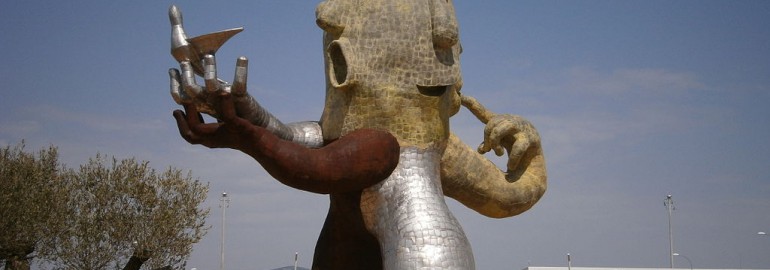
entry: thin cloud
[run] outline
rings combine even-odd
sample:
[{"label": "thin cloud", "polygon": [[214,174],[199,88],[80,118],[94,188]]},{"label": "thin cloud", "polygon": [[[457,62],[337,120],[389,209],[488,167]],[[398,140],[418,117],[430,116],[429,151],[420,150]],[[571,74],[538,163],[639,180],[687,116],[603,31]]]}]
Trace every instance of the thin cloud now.
[{"label": "thin cloud", "polygon": [[704,87],[704,85],[698,81],[696,77],[690,73],[673,71],[663,69],[645,68],[636,69],[630,68],[626,68],[618,69],[607,72],[602,72],[594,68],[580,67],[573,67],[565,71],[565,84],[563,85],[565,90],[576,91],[583,94],[602,95],[608,95],[614,97],[618,95],[637,92],[646,95],[671,95]]},{"label": "thin cloud", "polygon": [[97,114],[68,109],[62,107],[50,105],[41,105],[25,109],[27,115],[31,117],[38,118],[43,122],[50,123],[58,123],[68,125],[76,125],[100,132],[151,132],[168,129],[167,125],[162,121],[158,119],[144,119],[132,117],[125,115],[117,115]]},{"label": "thin cloud", "polygon": [[5,137],[6,136],[17,138],[22,138],[29,134],[35,133],[41,129],[41,124],[37,121],[31,120],[7,121],[0,123],[0,134]]}]

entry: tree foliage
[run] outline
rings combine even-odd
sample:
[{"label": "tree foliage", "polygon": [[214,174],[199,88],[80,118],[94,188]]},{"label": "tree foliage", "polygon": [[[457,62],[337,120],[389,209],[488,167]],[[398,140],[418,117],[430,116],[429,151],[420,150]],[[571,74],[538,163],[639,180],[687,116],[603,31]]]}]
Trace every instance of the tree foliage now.
[{"label": "tree foliage", "polygon": [[[192,246],[204,236],[208,228],[204,223],[209,211],[198,207],[206,198],[209,186],[176,169],[172,168],[159,172],[151,168],[146,161],[137,161],[133,158],[121,160],[98,155],[76,169],[69,169],[59,165],[56,160],[57,154],[53,147],[41,152],[36,162],[28,161],[29,155],[23,153],[23,146],[4,150],[4,160],[19,160],[33,164],[53,165],[53,169],[44,170],[30,165],[27,174],[13,173],[16,182],[40,182],[12,190],[0,192],[0,211],[10,211],[8,216],[3,212],[0,222],[5,227],[12,220],[32,231],[28,236],[12,231],[0,231],[0,248],[21,246],[34,250],[39,257],[57,269],[97,270],[102,269],[153,269],[165,266],[172,268],[181,268],[192,250]],[[43,218],[22,220],[25,215],[23,210],[13,211],[20,208],[41,209]],[[6,171],[19,171],[1,163],[4,183]],[[34,200],[28,198],[44,191],[49,192]]]},{"label": "tree foliage", "polygon": [[58,160],[58,150],[52,146],[39,151],[37,155],[25,152],[25,146],[23,142],[13,147],[8,146],[0,150],[0,261],[4,262],[6,269],[29,269],[29,260],[38,247],[49,245],[50,236],[55,235],[62,231],[61,223],[56,221],[65,219],[62,202],[67,193],[66,188],[57,179],[60,167]]},{"label": "tree foliage", "polygon": [[197,181],[191,180],[189,174],[184,177],[179,170],[169,169],[160,173],[149,167],[147,163],[129,159],[119,161],[113,158],[110,164],[99,155],[77,170],[66,170],[61,178],[73,189],[68,201],[68,214],[71,218],[64,221],[66,227],[72,231],[69,237],[62,237],[55,240],[55,259],[64,269],[104,269],[115,264],[116,257],[124,263],[132,256],[144,259],[153,258],[148,262],[151,267],[159,267],[167,265],[180,266],[191,252],[192,245],[200,240],[207,230],[203,222],[209,210],[202,210],[196,207],[205,200],[208,188]]}]

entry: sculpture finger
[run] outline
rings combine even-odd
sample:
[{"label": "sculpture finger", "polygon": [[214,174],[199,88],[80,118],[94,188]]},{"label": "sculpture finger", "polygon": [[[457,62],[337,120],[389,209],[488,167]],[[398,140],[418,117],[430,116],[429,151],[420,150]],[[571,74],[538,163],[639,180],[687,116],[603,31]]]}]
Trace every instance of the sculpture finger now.
[{"label": "sculpture finger", "polygon": [[477,152],[481,154],[484,154],[492,150],[493,149],[495,149],[496,154],[498,150],[495,146],[494,148],[494,144],[486,141],[482,142],[482,144],[481,142],[477,148]]},{"label": "sculpture finger", "polygon": [[516,170],[521,160],[530,147],[531,143],[525,134],[519,133],[514,136],[515,140],[509,150],[509,156],[507,164],[507,168],[510,173]]},{"label": "sculpture finger", "polygon": [[512,137],[517,130],[511,126],[501,124],[492,130],[490,137],[493,143],[493,150],[497,156],[501,156],[505,153],[505,149],[510,145],[505,145],[506,139]]},{"label": "sculpture finger", "polygon": [[170,93],[173,99],[177,104],[182,105],[186,97],[186,96],[182,90],[180,75],[178,69],[169,69],[170,85]]},{"label": "sculpture finger", "polygon": [[505,150],[502,144],[502,142],[505,138],[513,135],[516,131],[515,127],[511,123],[498,119],[493,119],[489,123],[485,129],[484,140],[483,144],[479,148],[479,153],[486,153],[493,149],[497,156],[502,156]]},{"label": "sculpture finger", "polygon": [[493,149],[495,144],[499,144],[499,142],[493,142],[493,139],[489,136],[491,136],[491,131],[489,127],[489,124],[485,127],[483,140],[482,142],[478,147],[477,151],[482,154],[484,154],[488,152]]},{"label": "sculpture finger", "polygon": [[203,117],[198,111],[197,107],[192,104],[185,104],[184,106],[187,113],[186,120],[188,124],[190,129],[194,134],[196,136],[202,139],[206,136],[214,134],[221,124],[215,123],[208,124],[204,123]]},{"label": "sculpture finger", "polygon": [[498,156],[502,156],[504,152],[504,148],[501,146],[499,141],[496,141],[486,140],[480,144],[477,149],[478,153],[484,154],[494,149],[494,153]]},{"label": "sculpture finger", "polygon": [[199,96],[202,91],[202,86],[198,85],[195,78],[195,74],[192,66],[189,61],[183,61],[180,63],[181,73],[181,79],[183,88],[188,96],[193,99]]},{"label": "sculpture finger", "polygon": [[486,124],[494,117],[497,115],[487,109],[482,105],[474,98],[466,95],[461,95],[461,104],[467,108],[474,116],[483,123]]},{"label": "sculpture finger", "polygon": [[229,93],[222,93],[220,96],[220,103],[219,112],[222,122],[227,124],[227,127],[235,130],[239,132],[243,131],[253,125],[247,120],[238,116],[236,110],[234,97]]},{"label": "sculpture finger", "polygon": [[206,54],[203,59],[204,67],[204,80],[207,92],[211,93],[219,90],[219,83],[217,79],[216,61],[213,55],[209,54]]},{"label": "sculpture finger", "polygon": [[183,104],[184,110],[185,108],[185,113],[186,117],[185,120],[188,124],[189,125],[194,126],[202,124],[203,122],[202,116],[200,114],[197,108],[198,107],[193,104]]},{"label": "sculpture finger", "polygon": [[178,130],[182,138],[189,143],[196,144],[200,143],[200,139],[190,128],[188,120],[188,114],[180,110],[176,110],[172,113],[177,123]]},{"label": "sculpture finger", "polygon": [[248,71],[248,59],[245,57],[239,57],[237,60],[233,84],[231,90],[231,94],[238,96],[242,96],[246,94],[246,87]]}]

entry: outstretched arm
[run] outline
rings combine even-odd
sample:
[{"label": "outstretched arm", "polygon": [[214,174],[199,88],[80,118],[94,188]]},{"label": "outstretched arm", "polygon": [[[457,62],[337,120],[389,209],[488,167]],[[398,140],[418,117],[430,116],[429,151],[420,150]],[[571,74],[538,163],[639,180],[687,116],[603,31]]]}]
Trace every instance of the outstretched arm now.
[{"label": "outstretched arm", "polygon": [[361,129],[350,133],[318,149],[312,149],[279,138],[265,128],[254,125],[245,119],[236,115],[233,96],[225,91],[217,91],[212,100],[221,121],[216,123],[204,123],[196,107],[189,104],[184,105],[185,111],[177,110],[173,113],[177,123],[181,136],[191,144],[199,144],[212,148],[230,148],[239,150],[249,155],[261,164],[264,169],[276,179],[289,186],[303,190],[322,194],[356,191],[370,186],[388,177],[397,165],[400,147],[396,139],[389,132],[366,129]]},{"label": "outstretched arm", "polygon": [[[465,144],[454,134],[450,134],[448,145],[442,158],[441,174],[444,194],[459,201],[468,207],[486,216],[500,218],[517,215],[531,208],[543,195],[547,187],[545,162],[539,136],[534,127],[526,120],[516,115],[498,115],[488,111],[471,97],[463,96],[463,104],[473,112],[482,122],[486,123],[484,141],[476,152]],[[503,171],[481,154],[494,150],[498,155],[502,155],[504,151],[508,152],[507,170]]]}]

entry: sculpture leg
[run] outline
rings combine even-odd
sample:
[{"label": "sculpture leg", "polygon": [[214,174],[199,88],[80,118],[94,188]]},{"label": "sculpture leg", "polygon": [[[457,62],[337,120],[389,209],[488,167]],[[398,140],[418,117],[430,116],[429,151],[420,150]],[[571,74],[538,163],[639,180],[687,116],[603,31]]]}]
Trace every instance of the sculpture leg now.
[{"label": "sculpture leg", "polygon": [[312,270],[332,270],[339,269],[362,270],[382,270],[382,263],[380,247],[376,238],[366,230],[361,214],[360,205],[361,191],[343,193],[331,193],[330,198],[330,205],[328,214],[316,245],[313,261]]},{"label": "sculpture leg", "polygon": [[361,199],[361,209],[366,227],[376,236],[380,244],[384,269],[447,269],[466,270],[475,268],[471,247],[461,227],[446,205],[442,191],[439,170],[441,154],[437,149],[422,150],[411,147],[403,147],[401,151],[399,164],[390,177],[363,191]]}]

